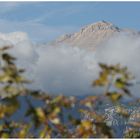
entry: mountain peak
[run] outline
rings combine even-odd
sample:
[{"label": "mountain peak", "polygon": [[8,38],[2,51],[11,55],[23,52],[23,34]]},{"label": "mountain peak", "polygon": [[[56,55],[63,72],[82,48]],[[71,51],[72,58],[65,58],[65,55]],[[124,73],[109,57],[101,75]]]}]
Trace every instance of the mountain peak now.
[{"label": "mountain peak", "polygon": [[107,40],[114,35],[118,34],[119,33],[123,30],[111,23],[103,20],[89,25],[87,25],[84,27],[78,32],[71,34],[67,34],[62,36],[53,42],[52,44],[55,45],[63,44],[75,47],[81,47],[87,49],[93,49],[99,45],[100,45],[106,41]]},{"label": "mountain peak", "polygon": [[81,32],[85,31],[86,32],[94,32],[100,30],[109,30],[107,29],[113,30],[120,31],[120,28],[119,28],[113,24],[109,22],[102,20],[104,21],[101,21],[88,25],[81,29]]}]

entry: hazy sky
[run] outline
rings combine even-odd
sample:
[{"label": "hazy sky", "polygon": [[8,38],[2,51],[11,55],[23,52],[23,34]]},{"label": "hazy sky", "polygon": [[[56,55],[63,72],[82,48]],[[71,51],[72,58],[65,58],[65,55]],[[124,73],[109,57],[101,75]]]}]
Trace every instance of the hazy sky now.
[{"label": "hazy sky", "polygon": [[130,28],[140,30],[140,2],[19,2],[0,2],[0,32],[5,32],[22,31],[27,32],[29,36],[32,40],[37,42],[41,41],[45,42],[53,39],[60,35],[71,32],[78,31],[81,27],[91,23],[103,20],[111,22],[120,27],[126,28]]}]

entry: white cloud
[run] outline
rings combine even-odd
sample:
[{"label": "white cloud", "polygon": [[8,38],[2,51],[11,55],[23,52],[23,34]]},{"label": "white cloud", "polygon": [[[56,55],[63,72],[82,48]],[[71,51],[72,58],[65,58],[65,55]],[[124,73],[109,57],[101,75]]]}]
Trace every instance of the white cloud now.
[{"label": "white cloud", "polygon": [[[129,34],[123,33],[120,34],[112,38],[105,44],[99,48],[97,50],[95,53],[95,57],[97,62],[102,62],[108,64],[115,64],[119,63],[123,66],[127,66],[129,71],[135,76],[135,80],[134,83],[136,83],[140,81],[140,67],[139,63],[140,59],[140,35],[136,34],[132,34],[128,33]],[[132,93],[137,96],[138,96],[140,87],[139,84],[135,84],[133,88],[132,89]]]},{"label": "white cloud", "polygon": [[[78,48],[72,48],[64,46],[60,47],[56,47],[50,46],[51,47],[42,48],[38,46],[33,45],[27,37],[28,36],[24,33],[18,32],[20,33],[0,34],[0,42],[2,42],[6,44],[11,44],[15,47],[9,51],[14,55],[14,56],[18,58],[17,64],[21,67],[26,69],[27,70],[26,75],[29,79],[33,80],[35,82],[30,86],[37,89],[39,89],[38,88],[51,93],[63,93],[66,95],[76,95],[91,94],[93,89],[91,87],[91,83],[94,76],[93,70],[92,72],[93,67],[95,72],[95,67],[94,54],[88,52],[84,50],[82,50]],[[16,37],[20,35],[20,40]],[[92,66],[90,65],[93,64]]]},{"label": "white cloud", "polygon": [[[129,70],[136,75],[136,80],[139,81],[140,79],[140,73],[139,75],[140,68],[139,64],[140,56],[140,37],[136,35],[122,34],[111,39],[104,45],[97,48],[95,52],[90,52],[77,48],[65,46],[58,47],[48,46],[50,47],[45,46],[41,48],[40,46],[34,46],[28,38],[24,36],[19,42],[13,41],[9,41],[15,39],[11,33],[11,37],[7,38],[9,40],[3,39],[0,34],[1,41],[0,39],[0,43],[11,43],[15,46],[12,52],[18,59],[18,63],[21,67],[25,67],[27,71],[27,77],[35,81],[32,85],[33,88],[37,88],[53,93],[62,93],[66,95],[81,95],[92,94],[96,93],[91,86],[92,80],[96,79],[98,75],[99,69],[98,63],[101,62],[112,64],[120,63],[125,66],[128,66]],[[138,97],[139,86],[134,86],[133,91]],[[20,35],[21,37],[21,32]]]},{"label": "white cloud", "polygon": [[[37,50],[38,54],[39,54],[39,58],[37,62],[37,68],[34,75],[36,76],[35,79],[37,79],[36,85],[40,85],[41,89],[46,90],[49,92],[54,93],[63,93],[66,95],[78,95],[89,94],[93,93],[91,86],[91,83],[94,77],[94,73],[97,72],[96,67],[96,63],[94,60],[94,54],[88,52],[80,49],[78,48],[73,48],[65,46],[59,47],[55,47],[51,46],[46,48],[41,48]],[[93,73],[93,68],[94,70],[94,72]]]}]

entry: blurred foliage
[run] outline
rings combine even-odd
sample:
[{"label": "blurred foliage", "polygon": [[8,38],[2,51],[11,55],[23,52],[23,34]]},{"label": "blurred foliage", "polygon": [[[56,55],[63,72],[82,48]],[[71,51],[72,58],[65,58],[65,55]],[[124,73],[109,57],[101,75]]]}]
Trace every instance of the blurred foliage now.
[{"label": "blurred foliage", "polygon": [[[6,46],[0,49],[0,137],[3,138],[110,138],[115,137],[113,128],[107,125],[105,119],[105,115],[98,113],[96,107],[101,103],[103,98],[107,99],[111,101],[111,103],[119,103],[121,98],[125,96],[132,96],[128,87],[132,86],[131,81],[134,78],[131,73],[129,73],[126,67],[122,67],[118,64],[109,66],[104,64],[99,64],[101,71],[98,79],[93,82],[93,86],[97,86],[106,88],[103,94],[89,96],[85,98],[80,100],[75,97],[60,95],[56,96],[40,91],[36,91],[28,89],[26,85],[30,83],[22,74],[26,71],[23,69],[19,69],[15,63],[16,59],[7,52],[12,47]],[[139,137],[140,133],[135,129],[124,133],[124,137]],[[118,104],[119,108],[116,110],[119,114],[125,117],[129,117],[128,112]],[[134,127],[139,127],[137,122]],[[34,103],[38,103],[37,105]]]},{"label": "blurred foliage", "polygon": [[[102,70],[100,73],[99,78],[93,82],[93,86],[105,86],[106,88],[105,92],[104,94],[109,97],[112,101],[117,101],[121,98],[122,98],[124,94],[129,95],[127,96],[131,96],[131,94],[129,90],[129,86],[132,86],[132,83],[130,83],[131,79],[132,81],[134,77],[129,71],[128,73],[127,67],[121,67],[120,64],[108,66],[104,64],[99,64]],[[115,91],[111,91],[110,93],[110,88],[111,88],[114,87]],[[118,89],[115,89],[116,88]]]}]

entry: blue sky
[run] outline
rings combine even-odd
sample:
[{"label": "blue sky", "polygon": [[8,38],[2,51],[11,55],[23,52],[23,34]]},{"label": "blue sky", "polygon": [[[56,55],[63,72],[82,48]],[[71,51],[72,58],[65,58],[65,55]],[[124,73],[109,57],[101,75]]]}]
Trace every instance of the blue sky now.
[{"label": "blue sky", "polygon": [[140,2],[0,2],[0,32],[9,33],[7,32],[20,31],[27,32],[32,41],[39,42],[46,42],[52,40],[60,35],[77,31],[82,27],[88,24],[103,20],[111,22],[120,27],[133,29],[140,30]]}]

